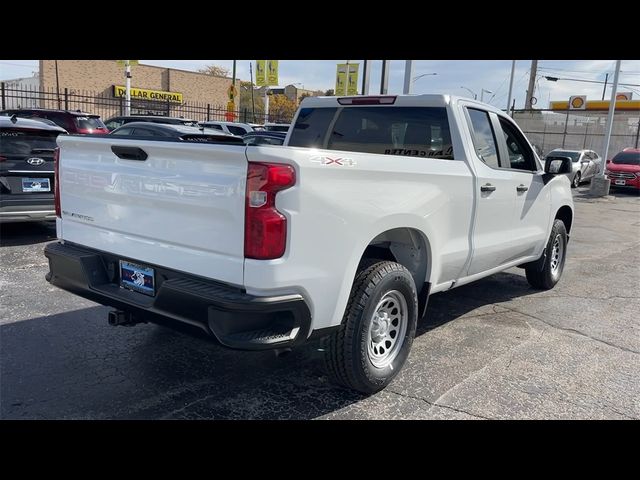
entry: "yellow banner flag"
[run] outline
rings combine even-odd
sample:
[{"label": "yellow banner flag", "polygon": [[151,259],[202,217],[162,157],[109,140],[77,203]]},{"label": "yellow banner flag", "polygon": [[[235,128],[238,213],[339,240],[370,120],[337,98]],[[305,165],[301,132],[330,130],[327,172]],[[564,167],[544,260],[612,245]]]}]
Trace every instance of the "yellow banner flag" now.
[{"label": "yellow banner flag", "polygon": [[279,60],[267,60],[267,84],[271,86],[276,86],[279,84],[278,73]]},{"label": "yellow banner flag", "polygon": [[347,81],[347,95],[358,95],[358,84],[359,64],[349,64],[349,69]]},{"label": "yellow banner flag", "polygon": [[256,86],[267,86],[266,69],[266,60],[256,60]]},{"label": "yellow banner flag", "polygon": [[336,81],[334,93],[337,96],[346,95],[346,85],[347,75],[346,71],[347,65],[345,64],[337,64],[336,77]]}]

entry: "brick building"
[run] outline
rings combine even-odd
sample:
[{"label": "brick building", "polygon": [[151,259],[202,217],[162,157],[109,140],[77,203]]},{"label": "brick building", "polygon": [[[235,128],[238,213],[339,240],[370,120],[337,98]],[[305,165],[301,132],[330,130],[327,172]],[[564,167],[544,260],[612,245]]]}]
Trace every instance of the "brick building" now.
[{"label": "brick building", "polygon": [[[231,84],[231,77],[222,77],[182,70],[139,64],[131,67],[132,72],[131,87],[137,89],[136,94],[145,99],[144,108],[139,105],[139,110],[149,110],[150,100],[157,100],[157,113],[161,113],[169,100],[172,104],[171,114],[180,114],[180,103],[192,103],[197,102],[217,108],[225,108],[228,100],[228,89]],[[108,97],[117,97],[122,95],[122,89],[115,88],[125,84],[124,67],[111,60],[57,60],[59,89],[68,89],[68,94],[96,94]],[[56,91],[56,65],[54,60],[39,60],[40,89],[44,91]],[[132,113],[147,113],[142,111],[136,112],[136,95],[132,95]],[[238,89],[240,81],[236,78],[236,85]]]}]

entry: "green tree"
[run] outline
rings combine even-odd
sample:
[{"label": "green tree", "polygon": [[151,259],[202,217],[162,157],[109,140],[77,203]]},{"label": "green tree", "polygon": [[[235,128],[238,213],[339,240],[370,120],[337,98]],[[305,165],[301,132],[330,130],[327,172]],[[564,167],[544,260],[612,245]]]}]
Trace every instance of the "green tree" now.
[{"label": "green tree", "polygon": [[335,94],[334,89],[329,89],[324,92],[325,97],[326,96],[334,96]]},{"label": "green tree", "polygon": [[197,70],[198,72],[210,75],[222,77],[229,77],[230,69],[225,67],[214,65],[209,65]]}]

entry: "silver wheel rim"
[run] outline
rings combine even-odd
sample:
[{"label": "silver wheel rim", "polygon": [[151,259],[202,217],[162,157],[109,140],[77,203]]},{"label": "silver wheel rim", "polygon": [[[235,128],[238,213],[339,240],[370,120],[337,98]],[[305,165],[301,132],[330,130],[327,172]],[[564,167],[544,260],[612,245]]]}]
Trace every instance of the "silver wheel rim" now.
[{"label": "silver wheel rim", "polygon": [[553,244],[551,254],[551,272],[554,277],[557,277],[560,271],[561,266],[564,253],[564,246],[560,233],[555,238]]},{"label": "silver wheel rim", "polygon": [[393,290],[386,293],[378,303],[369,324],[367,352],[371,364],[377,368],[385,368],[394,361],[403,345],[407,327],[408,312],[407,303],[403,295],[398,290]]},{"label": "silver wheel rim", "polygon": [[579,185],[581,176],[580,173],[576,173],[576,174],[574,178],[574,184],[577,188]]}]

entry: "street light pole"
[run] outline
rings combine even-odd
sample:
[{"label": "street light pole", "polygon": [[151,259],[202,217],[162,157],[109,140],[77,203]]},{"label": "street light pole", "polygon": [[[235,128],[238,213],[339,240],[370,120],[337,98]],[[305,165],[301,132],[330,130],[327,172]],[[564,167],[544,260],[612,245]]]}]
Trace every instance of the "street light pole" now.
[{"label": "street light pole", "polygon": [[437,73],[425,73],[427,74],[422,74],[415,77],[413,77],[413,79],[411,81],[412,85],[414,83],[421,78],[425,77],[426,76],[434,76],[439,74]]},{"label": "street light pole", "polygon": [[411,81],[413,74],[413,60],[405,60],[405,70],[404,83],[403,94],[410,94],[411,92],[412,81]]},{"label": "street light pole", "polygon": [[590,194],[596,196],[605,196],[609,194],[610,180],[605,178],[606,162],[608,158],[609,149],[615,111],[616,99],[621,63],[621,60],[617,60],[615,70],[611,96],[602,150],[603,153],[602,158],[604,162],[603,167],[597,176],[592,179],[591,185]]},{"label": "street light pole", "polygon": [[251,89],[252,109],[252,116],[254,124],[256,122],[255,111],[254,89],[253,79],[252,68],[252,62],[250,62],[250,77],[251,83],[250,87]]},{"label": "street light pole", "polygon": [[130,60],[125,60],[125,101],[125,115],[130,117],[131,99],[130,93],[131,83],[131,69]]},{"label": "street light pole", "polygon": [[467,87],[463,86],[459,87],[465,89],[468,91],[473,95],[474,100],[477,100],[477,95],[474,91]]},{"label": "street light pole", "polygon": [[606,73],[605,78],[605,79],[602,96],[602,101],[604,101],[606,93],[606,89],[608,80],[608,73]]},{"label": "street light pole", "polygon": [[509,90],[507,104],[507,114],[509,111],[509,109],[511,105],[511,101],[513,89],[514,76],[515,70],[515,65],[516,61],[512,60],[511,72],[510,79]]},{"label": "street light pole", "polygon": [[380,95],[386,95],[388,91],[388,84],[389,74],[390,60],[382,60],[381,82],[380,87]]}]

